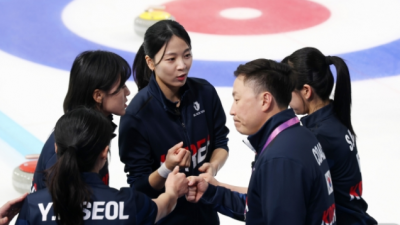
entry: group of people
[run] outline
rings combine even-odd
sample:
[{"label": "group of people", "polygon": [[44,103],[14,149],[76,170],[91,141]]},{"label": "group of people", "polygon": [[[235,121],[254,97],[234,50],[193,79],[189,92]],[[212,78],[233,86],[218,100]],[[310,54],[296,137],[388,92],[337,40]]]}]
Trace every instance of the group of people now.
[{"label": "group of people", "polygon": [[[362,196],[362,181],[355,135],[351,122],[351,83],[348,69],[341,57],[325,56],[317,49],[308,47],[296,51],[281,62],[265,59],[257,59],[238,66],[234,72],[233,101],[230,112],[238,132],[249,136],[244,142],[255,154],[249,186],[239,187],[217,181],[215,177],[228,158],[228,132],[225,113],[215,88],[204,79],[188,77],[192,62],[191,41],[187,31],[178,23],[171,20],[163,20],[150,27],[146,32],[143,43],[136,55],[132,68],[124,59],[114,53],[103,51],[86,51],[77,56],[72,66],[68,90],[64,102],[64,114],[57,122],[41,153],[34,176],[32,193],[7,204],[0,211],[0,224],[5,224],[20,210],[16,224],[219,224],[218,212],[250,224],[377,224],[376,220],[367,214],[367,205]],[[112,122],[114,114],[121,116],[118,139],[120,160],[124,163],[129,187],[118,190],[109,187],[108,156],[110,152],[110,143],[117,125]],[[127,97],[130,93],[126,83],[132,72],[139,91],[127,106]],[[337,73],[333,100],[329,99],[335,83],[330,65],[335,65]],[[299,120],[296,115],[307,114]]]}]

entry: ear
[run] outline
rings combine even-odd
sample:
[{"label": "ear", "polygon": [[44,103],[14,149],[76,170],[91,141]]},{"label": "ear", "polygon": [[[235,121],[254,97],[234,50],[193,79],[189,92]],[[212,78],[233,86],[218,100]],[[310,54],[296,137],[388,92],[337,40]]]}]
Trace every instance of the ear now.
[{"label": "ear", "polygon": [[312,98],[313,94],[313,90],[311,86],[307,84],[305,84],[300,92],[302,96],[305,100],[310,100]]},{"label": "ear", "polygon": [[271,93],[269,92],[263,92],[262,94],[261,92],[262,104],[262,111],[264,112],[268,111],[271,107],[273,99],[273,97]]},{"label": "ear", "polygon": [[93,93],[93,98],[95,101],[96,102],[99,104],[101,104],[103,100],[104,95],[105,95],[103,91],[99,89],[95,89]]},{"label": "ear", "polygon": [[145,59],[147,64],[150,69],[150,70],[154,71],[155,67],[155,65],[152,59],[147,55],[146,54]]},{"label": "ear", "polygon": [[58,144],[54,143],[55,148],[55,152],[57,155],[57,149],[58,151],[57,145]]},{"label": "ear", "polygon": [[101,151],[100,158],[104,160],[107,159],[107,155],[109,150],[109,147],[108,144],[102,152]]}]

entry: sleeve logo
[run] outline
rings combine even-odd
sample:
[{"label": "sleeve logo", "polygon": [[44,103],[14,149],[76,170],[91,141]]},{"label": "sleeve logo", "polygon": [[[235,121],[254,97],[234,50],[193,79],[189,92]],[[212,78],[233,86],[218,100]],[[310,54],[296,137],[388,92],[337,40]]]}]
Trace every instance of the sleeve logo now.
[{"label": "sleeve logo", "polygon": [[327,185],[328,195],[330,195],[333,191],[333,187],[331,175],[329,169],[325,174],[326,181]]}]

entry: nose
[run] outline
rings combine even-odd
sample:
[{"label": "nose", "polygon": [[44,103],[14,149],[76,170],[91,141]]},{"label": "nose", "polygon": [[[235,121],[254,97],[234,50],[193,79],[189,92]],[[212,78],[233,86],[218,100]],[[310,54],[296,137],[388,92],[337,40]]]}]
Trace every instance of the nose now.
[{"label": "nose", "polygon": [[131,92],[130,91],[128,87],[126,85],[125,91],[125,95],[128,96],[129,96]]},{"label": "nose", "polygon": [[233,102],[230,110],[230,114],[231,116],[235,116],[236,112],[235,114],[235,102]]},{"label": "nose", "polygon": [[184,58],[180,58],[180,60],[178,60],[178,70],[185,70],[187,66],[186,65],[185,59]]}]

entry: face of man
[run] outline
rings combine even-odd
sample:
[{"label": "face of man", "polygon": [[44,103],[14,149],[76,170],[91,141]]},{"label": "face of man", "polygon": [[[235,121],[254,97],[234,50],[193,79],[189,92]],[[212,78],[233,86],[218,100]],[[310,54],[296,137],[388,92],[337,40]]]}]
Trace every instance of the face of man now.
[{"label": "face of man", "polygon": [[254,86],[253,81],[248,81],[244,82],[244,75],[240,75],[234,80],[233,91],[233,95],[234,101],[231,108],[230,113],[233,117],[235,126],[238,132],[245,135],[251,135],[256,133],[264,124],[266,120],[265,111],[265,104],[264,97],[265,93],[256,94],[254,91]]}]

